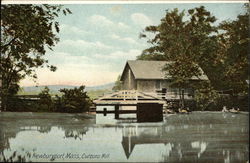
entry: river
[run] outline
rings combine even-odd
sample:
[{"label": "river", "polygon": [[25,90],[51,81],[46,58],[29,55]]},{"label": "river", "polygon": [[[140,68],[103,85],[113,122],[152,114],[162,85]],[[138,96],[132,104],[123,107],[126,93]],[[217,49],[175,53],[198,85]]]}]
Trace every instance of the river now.
[{"label": "river", "polygon": [[247,162],[249,159],[249,124],[249,113],[241,113],[237,114],[217,112],[193,112],[189,114],[184,114],[164,115],[164,122],[152,123],[137,123],[133,118],[133,114],[128,120],[126,117],[122,120],[115,120],[113,115],[109,115],[105,116],[101,115],[79,114],[47,113],[37,113],[25,112],[21,113],[13,112],[2,112],[0,115],[0,161],[46,161],[61,162],[65,161],[84,162],[222,162],[226,163],[233,162]]}]

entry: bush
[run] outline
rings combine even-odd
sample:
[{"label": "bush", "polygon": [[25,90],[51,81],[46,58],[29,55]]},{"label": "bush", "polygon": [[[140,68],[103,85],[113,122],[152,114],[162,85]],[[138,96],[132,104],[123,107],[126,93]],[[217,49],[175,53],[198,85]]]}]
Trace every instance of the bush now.
[{"label": "bush", "polygon": [[48,112],[53,111],[53,103],[52,98],[49,92],[50,92],[49,88],[47,86],[40,92],[42,93],[39,93],[38,97],[40,98],[39,101],[39,110],[43,111],[47,111]]},{"label": "bush", "polygon": [[33,112],[61,112],[74,113],[87,112],[92,104],[92,101],[84,90],[86,88],[83,86],[78,87],[80,88],[68,89],[62,89],[59,91],[63,93],[63,94],[60,98],[57,94],[55,98],[54,98],[50,95],[50,91],[48,87],[45,87],[39,94],[39,95],[35,97],[40,99],[32,99],[29,97],[12,96],[7,98],[8,111],[15,111],[20,112],[24,111]]},{"label": "bush", "polygon": [[197,110],[208,111],[221,111],[223,107],[224,106],[225,106],[230,109],[233,108],[238,108],[242,111],[249,111],[248,108],[248,94],[241,95],[237,94],[220,94],[209,85],[204,85],[204,87],[196,90],[195,94],[195,98]]},{"label": "bush", "polygon": [[63,93],[62,97],[56,96],[55,103],[55,110],[59,112],[65,112],[72,113],[81,112],[85,112],[89,111],[90,105],[91,107],[92,102],[87,94],[88,93],[84,91],[85,87],[86,86],[80,86],[79,88],[69,89],[62,89],[59,91]]},{"label": "bush", "polygon": [[213,109],[218,103],[219,94],[209,85],[211,84],[205,84],[200,88],[195,91],[195,96],[196,106],[198,110],[203,110],[201,111],[210,110],[212,106]]},{"label": "bush", "polygon": [[17,112],[21,112],[26,111],[31,112],[35,112],[39,111],[40,107],[37,103],[37,101],[25,99],[23,99],[17,96],[13,96],[8,98],[8,104],[7,102],[8,111],[15,112],[13,111]]}]

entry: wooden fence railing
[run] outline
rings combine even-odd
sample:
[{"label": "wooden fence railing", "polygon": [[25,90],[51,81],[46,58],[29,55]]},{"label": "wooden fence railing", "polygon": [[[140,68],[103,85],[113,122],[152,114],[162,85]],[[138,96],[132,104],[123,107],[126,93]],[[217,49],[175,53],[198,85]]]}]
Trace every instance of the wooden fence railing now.
[{"label": "wooden fence railing", "polygon": [[[163,99],[179,99],[180,97],[178,93],[174,92],[161,93],[155,92],[151,92],[147,93],[147,94],[158,97],[158,98]],[[189,93],[185,93],[183,94],[184,98],[185,99],[193,99],[193,96]]]},{"label": "wooden fence railing", "polygon": [[[125,100],[129,99],[138,100],[139,98],[142,99],[152,98],[157,99],[180,99],[179,94],[175,92],[159,93],[161,92],[142,92],[135,90],[123,90],[109,94],[107,94],[100,98],[101,99],[120,99]],[[184,99],[193,99],[193,95],[192,97],[189,93],[183,93]]]}]

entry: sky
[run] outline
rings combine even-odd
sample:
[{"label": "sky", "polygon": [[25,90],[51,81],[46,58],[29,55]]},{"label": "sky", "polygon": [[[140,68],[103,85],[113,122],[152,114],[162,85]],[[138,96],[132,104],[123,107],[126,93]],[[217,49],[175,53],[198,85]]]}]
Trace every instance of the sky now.
[{"label": "sky", "polygon": [[203,5],[209,11],[218,19],[216,23],[226,20],[235,20],[238,14],[243,13],[243,3],[169,3],[155,4],[151,4],[71,4],[63,5],[72,11],[72,14],[65,16],[61,15],[58,19],[60,26],[60,31],[58,35],[60,40],[53,49],[53,51],[47,50],[46,57],[49,61],[49,63],[57,67],[57,72],[51,72],[46,68],[41,68],[37,69],[37,84],[30,78],[26,78],[20,82],[20,86],[50,85],[72,85],[77,86],[82,85],[91,86],[102,85],[116,81],[118,75],[122,73],[124,67],[127,60],[134,60],[142,51],[150,46],[146,39],[140,39],[139,35],[147,25],[159,25],[160,19],[164,17],[166,10],[172,10],[177,7],[180,11],[189,9]]}]

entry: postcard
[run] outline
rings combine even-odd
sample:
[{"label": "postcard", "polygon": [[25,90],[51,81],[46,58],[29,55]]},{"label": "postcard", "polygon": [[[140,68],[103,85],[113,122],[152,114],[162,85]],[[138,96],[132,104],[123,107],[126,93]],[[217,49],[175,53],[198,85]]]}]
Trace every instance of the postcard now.
[{"label": "postcard", "polygon": [[147,1],[58,1],[46,0],[20,1],[4,0],[1,6],[1,73],[0,141],[0,162],[168,162],[221,162],[228,163],[249,162],[249,72],[249,6],[248,1]]}]

